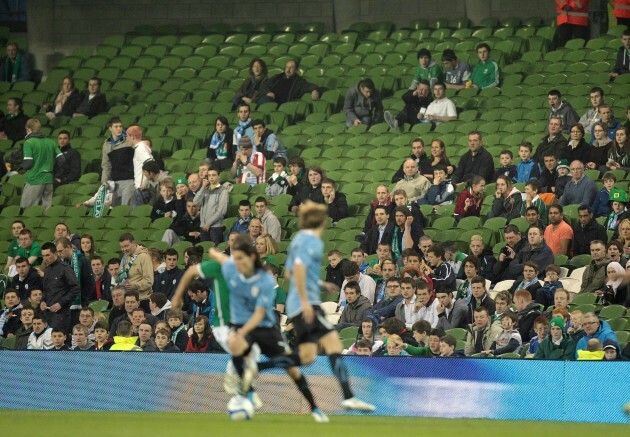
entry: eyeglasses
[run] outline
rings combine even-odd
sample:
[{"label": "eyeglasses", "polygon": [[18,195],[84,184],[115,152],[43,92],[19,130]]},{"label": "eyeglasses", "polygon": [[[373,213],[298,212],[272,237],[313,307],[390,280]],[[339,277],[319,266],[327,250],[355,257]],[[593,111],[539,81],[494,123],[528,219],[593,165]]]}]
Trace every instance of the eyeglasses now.
[{"label": "eyeglasses", "polygon": [[604,130],[602,129],[594,129],[594,132],[604,132]]}]

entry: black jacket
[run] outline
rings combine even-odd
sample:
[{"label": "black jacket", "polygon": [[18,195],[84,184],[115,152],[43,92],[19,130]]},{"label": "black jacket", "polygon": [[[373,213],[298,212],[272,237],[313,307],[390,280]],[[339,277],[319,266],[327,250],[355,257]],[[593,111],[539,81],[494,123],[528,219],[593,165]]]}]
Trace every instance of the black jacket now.
[{"label": "black jacket", "polygon": [[90,101],[89,97],[89,93],[85,92],[82,96],[82,99],[78,106],[76,110],[77,113],[83,114],[88,117],[93,117],[99,114],[103,113],[107,111],[107,105],[106,96],[103,94],[98,94],[94,96]]},{"label": "black jacket", "polygon": [[62,310],[69,310],[72,303],[79,295],[81,291],[79,285],[76,275],[70,266],[65,264],[58,259],[48,266],[44,270],[45,275],[43,279],[43,297],[42,301],[46,303],[49,307],[57,303],[61,304]]},{"label": "black jacket", "polygon": [[182,351],[170,341],[165,348],[163,349],[165,350],[160,350],[156,348],[155,352],[174,353],[178,353]]},{"label": "black jacket", "polygon": [[328,214],[332,219],[333,222],[337,222],[340,220],[349,216],[348,205],[347,199],[345,194],[336,191],[332,204],[328,204]]},{"label": "black jacket", "polygon": [[470,151],[461,156],[458,166],[453,175],[452,180],[453,185],[463,182],[469,182],[474,175],[480,175],[487,181],[491,181],[494,175],[494,161],[492,156],[483,146],[474,157]]},{"label": "black jacket", "polygon": [[197,237],[193,237],[189,236],[189,233],[194,232],[200,232],[200,214],[196,218],[192,218],[187,212],[184,216],[178,216],[175,221],[171,224],[170,228],[179,236],[183,236],[185,240],[190,242],[194,245],[200,242],[200,239]]},{"label": "black jacket", "polygon": [[[480,264],[480,268],[479,275],[495,283],[494,273],[494,267],[498,260],[495,258],[491,249],[486,247],[478,257]],[[465,279],[464,269],[460,268],[458,275],[458,279]]]},{"label": "black jacket", "polygon": [[25,138],[26,132],[25,125],[29,118],[21,111],[13,118],[6,116],[0,120],[0,131],[5,133],[8,138],[14,142]]},{"label": "black jacket", "polygon": [[[113,307],[112,308],[109,315],[109,324],[110,332],[112,332],[111,329],[115,324],[116,326],[116,327],[113,332],[115,333],[116,332],[117,324],[119,318],[127,314],[125,310],[124,305],[119,308]],[[110,338],[112,337],[110,334]]]},{"label": "black jacket", "polygon": [[143,347],[141,343],[140,339],[137,340],[136,345],[141,348],[143,352],[155,352],[158,350],[152,337]]},{"label": "black jacket", "polygon": [[[83,97],[81,93],[75,88],[70,94],[62,106],[61,112],[56,114],[57,116],[64,115],[62,116],[72,117],[74,113],[76,113],[78,108],[82,101]],[[48,109],[54,111],[54,103],[49,105]]]},{"label": "black jacket", "polygon": [[342,272],[342,268],[346,263],[351,262],[343,258],[334,269],[330,264],[326,266],[326,277],[325,281],[330,282],[336,284],[340,289],[345,279],[345,278]]},{"label": "black jacket", "polygon": [[59,179],[62,181],[58,185],[66,184],[71,182],[78,181],[81,175],[81,157],[78,151],[72,148],[70,144],[60,149],[64,156],[64,162],[60,165],[56,166],[55,171],[55,179]]},{"label": "black jacket", "polygon": [[534,322],[541,314],[539,306],[536,302],[532,302],[517,314],[518,317],[517,328],[521,336],[523,344],[528,343],[535,334],[534,329]]},{"label": "black jacket", "polygon": [[318,89],[316,85],[310,83],[300,76],[296,75],[288,79],[284,73],[280,73],[270,78],[268,82],[264,84],[260,91],[262,95],[272,91],[275,95],[274,101],[280,104],[290,101],[300,99],[305,94]]},{"label": "black jacket", "polygon": [[[123,314],[115,319],[113,321],[110,326],[110,339],[117,335],[117,329],[120,322],[125,321],[131,323],[131,321],[123,306]],[[157,322],[156,317],[149,313],[145,313],[145,322],[149,324],[154,327]],[[111,312],[110,314],[110,321],[111,319]]]},{"label": "black jacket", "polygon": [[[550,171],[543,165],[540,176],[539,181],[541,185],[541,193],[553,193],[552,187],[556,187],[556,181],[558,177],[557,168],[552,171]],[[558,195],[555,196],[559,197]]]},{"label": "black jacket", "polygon": [[[537,293],[542,287],[539,282],[535,282],[525,289],[531,293],[532,299],[536,297]],[[520,289],[516,288],[520,285],[524,278],[520,277],[518,279],[514,281],[513,285],[510,287],[509,291],[513,297],[518,290]]]},{"label": "black jacket", "polygon": [[[506,259],[502,262],[497,259],[497,261],[494,265],[492,270],[493,274],[493,278],[495,283],[505,280],[511,279],[508,274],[509,265],[512,259]],[[527,240],[524,236],[512,249],[515,251],[515,257],[517,253],[521,251],[527,242]]]},{"label": "black jacket", "polygon": [[538,162],[542,169],[544,166],[544,155],[549,151],[555,152],[556,156],[560,159],[566,158],[567,155],[568,143],[567,139],[561,134],[559,134],[550,142],[548,136],[543,137],[537,148],[535,153],[533,159]]},{"label": "black jacket", "polygon": [[153,293],[160,292],[166,295],[167,299],[171,299],[184,273],[184,271],[176,267],[175,269],[170,270],[166,270],[158,275],[153,285]]},{"label": "black jacket", "polygon": [[605,228],[594,219],[593,219],[583,227],[579,223],[573,227],[573,232],[574,236],[572,248],[573,248],[573,255],[590,254],[590,243],[595,240],[600,240],[607,244],[608,237]]},{"label": "black jacket", "polygon": [[296,193],[291,200],[288,210],[289,208],[289,212],[293,206],[299,206],[307,200],[310,200],[317,203],[325,204],[324,198],[321,189],[321,185],[314,187],[309,183],[304,184],[301,189],[301,190]]},{"label": "black jacket", "polygon": [[[565,150],[565,154],[564,156],[569,164],[574,160],[578,160],[584,163],[588,162],[587,159],[591,145],[587,143],[584,139],[581,139],[577,146],[573,149],[567,142],[567,147]],[[544,163],[543,166],[544,169]]]},{"label": "black jacket", "polygon": [[[376,207],[380,206],[379,205],[378,201],[373,201],[370,206],[370,211],[369,211],[364,224],[363,233],[366,233],[376,224],[374,216]],[[393,201],[390,201],[388,205],[382,205],[386,207],[391,219],[393,211],[396,205]]]},{"label": "black jacket", "polygon": [[32,327],[26,330],[22,324],[17,330],[15,334],[16,339],[14,347],[15,350],[27,350],[28,341],[29,337],[32,332]]},{"label": "black jacket", "polygon": [[475,308],[482,306],[488,310],[490,316],[494,315],[496,311],[495,301],[486,293],[478,303],[476,298],[471,295],[471,299],[468,308],[468,320],[474,320],[474,312]]},{"label": "black jacket", "polygon": [[[361,243],[361,249],[369,255],[375,254],[378,245],[379,239],[379,232],[378,225],[376,225],[367,232],[366,237],[363,243]],[[384,230],[383,235],[381,241],[384,242],[391,243],[394,233],[394,228],[395,224],[391,222],[388,222]]]},{"label": "black jacket", "polygon": [[510,264],[508,270],[508,277],[505,279],[517,279],[523,272],[523,264],[528,261],[535,261],[540,272],[544,272],[547,266],[554,262],[554,255],[548,245],[544,242],[537,248],[532,248],[528,242],[521,251],[517,253],[516,257]]},{"label": "black jacket", "polygon": [[80,264],[80,268],[81,276],[80,280],[81,300],[83,306],[87,305],[91,301],[95,300],[96,296],[95,283],[92,271],[90,262],[85,255],[79,253],[78,257]]},{"label": "black jacket", "polygon": [[[111,292],[112,288],[111,279],[112,279],[110,273],[105,269],[102,275],[102,280],[100,284],[100,292],[101,300],[105,300],[109,301],[111,306],[112,299]],[[95,286],[95,292],[96,290],[96,279],[93,275]]]},{"label": "black jacket", "polygon": [[34,289],[38,289],[43,291],[43,283],[42,279],[34,268],[31,266],[24,280],[20,280],[19,275],[14,276],[11,282],[11,287],[15,289],[18,293],[20,300],[27,300],[30,296],[30,292]]}]

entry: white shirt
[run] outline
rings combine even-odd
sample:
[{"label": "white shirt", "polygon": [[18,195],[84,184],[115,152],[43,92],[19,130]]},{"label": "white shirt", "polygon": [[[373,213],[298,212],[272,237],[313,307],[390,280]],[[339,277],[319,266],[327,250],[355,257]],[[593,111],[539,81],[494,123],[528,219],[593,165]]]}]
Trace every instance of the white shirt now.
[{"label": "white shirt", "polygon": [[410,329],[416,321],[421,320],[417,317],[419,313],[414,312],[414,308],[416,300],[416,296],[413,296],[410,302],[408,303],[403,299],[403,307],[405,320],[405,324],[408,329]]},{"label": "white shirt", "polygon": [[143,174],[142,167],[145,162],[154,159],[150,148],[147,142],[142,141],[134,146],[134,156],[133,160],[134,172],[134,185],[136,189],[139,189],[142,183],[143,178]]},{"label": "white shirt", "polygon": [[[374,300],[376,286],[376,282],[370,276],[360,273],[358,282],[361,289],[361,295],[367,297],[372,303]],[[346,301],[344,289],[348,281],[344,280],[342,284],[339,300],[339,306],[345,306],[345,301]]]},{"label": "white shirt", "polygon": [[436,308],[439,303],[437,297],[429,307],[423,307],[417,312],[415,316],[415,320],[425,320],[430,323],[432,328],[436,328],[438,320],[438,316]]},{"label": "white shirt", "polygon": [[[457,117],[457,113],[456,108],[453,102],[449,99],[445,97],[445,98],[439,100],[435,100],[431,103],[429,105],[425,114],[426,115],[444,116],[451,117]],[[438,121],[434,121],[434,123],[439,124],[443,122]]]}]

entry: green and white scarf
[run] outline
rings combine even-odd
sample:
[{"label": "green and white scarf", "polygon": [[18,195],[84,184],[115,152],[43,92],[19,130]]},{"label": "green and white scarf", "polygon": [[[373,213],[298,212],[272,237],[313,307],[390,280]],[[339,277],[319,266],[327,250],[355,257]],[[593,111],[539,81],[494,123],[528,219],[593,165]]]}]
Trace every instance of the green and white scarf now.
[{"label": "green and white scarf", "polygon": [[[79,251],[73,250],[69,265],[70,265],[74,272],[76,276],[79,283],[79,288],[81,284],[81,270],[79,260]],[[71,309],[81,309],[82,305],[81,292],[79,292],[77,296],[73,301],[71,305]]]},{"label": "green and white scarf", "polygon": [[[138,255],[134,254],[129,260],[129,261],[126,265],[123,271],[119,272],[117,276],[116,281],[119,285],[123,283],[127,280],[129,271],[134,264],[136,259]],[[123,265],[125,264],[127,257],[125,257],[127,256],[123,257]]]},{"label": "green and white scarf", "polygon": [[106,199],[107,193],[107,189],[105,186],[101,186],[97,192],[95,199],[92,213],[93,217],[98,218],[102,217],[105,206]]},{"label": "green and white scarf", "polygon": [[399,226],[395,226],[394,229],[394,233],[391,244],[392,246],[392,252],[394,260],[398,260],[398,259],[401,255],[401,246],[399,242],[400,229]]}]

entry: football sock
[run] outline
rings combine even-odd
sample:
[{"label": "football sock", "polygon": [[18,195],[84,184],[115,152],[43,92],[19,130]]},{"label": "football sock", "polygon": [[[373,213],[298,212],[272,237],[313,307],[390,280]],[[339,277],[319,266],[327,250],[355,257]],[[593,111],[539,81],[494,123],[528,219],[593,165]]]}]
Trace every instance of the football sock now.
[{"label": "football sock", "polygon": [[312,412],[317,408],[314,400],[313,395],[308,385],[308,383],[304,376],[305,375],[300,375],[300,379],[294,381],[296,385],[302,394],[309,404]]},{"label": "football sock", "polygon": [[237,372],[240,378],[242,378],[244,373],[244,357],[240,356],[241,357],[234,357],[233,356],[232,361]]},{"label": "football sock", "polygon": [[349,380],[347,370],[340,354],[331,354],[329,358],[333,373],[338,380],[343,392],[344,399],[349,399],[353,397],[353,394],[350,388]]}]

